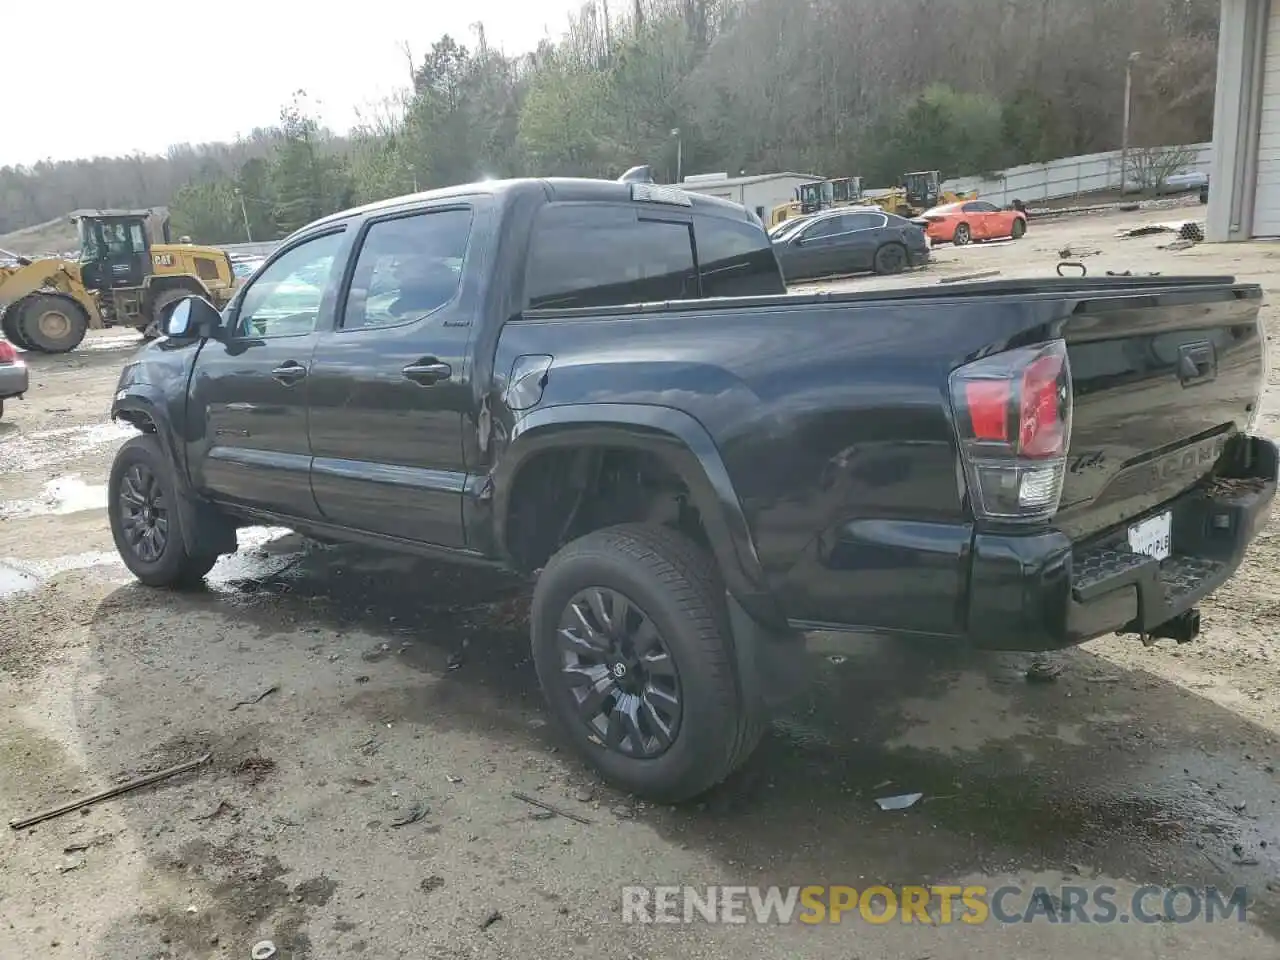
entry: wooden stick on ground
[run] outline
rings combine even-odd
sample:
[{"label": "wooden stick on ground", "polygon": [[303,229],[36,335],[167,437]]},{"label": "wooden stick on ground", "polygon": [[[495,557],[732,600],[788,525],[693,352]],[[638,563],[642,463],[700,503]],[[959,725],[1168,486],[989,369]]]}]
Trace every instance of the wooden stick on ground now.
[{"label": "wooden stick on ground", "polygon": [[516,799],[542,809],[556,815],[584,825],[590,825],[591,821],[584,817],[517,791],[512,791],[511,796]]},{"label": "wooden stick on ground", "polygon": [[16,831],[39,823],[146,786],[197,768],[210,761],[212,754],[206,753],[201,757],[113,787],[44,811],[25,818],[11,820],[8,825]]}]

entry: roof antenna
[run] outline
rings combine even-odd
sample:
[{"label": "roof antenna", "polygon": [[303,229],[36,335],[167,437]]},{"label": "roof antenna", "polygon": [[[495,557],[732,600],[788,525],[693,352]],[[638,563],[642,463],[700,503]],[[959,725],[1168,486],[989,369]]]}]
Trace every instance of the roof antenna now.
[{"label": "roof antenna", "polygon": [[618,178],[618,182],[623,183],[655,183],[650,165],[638,165],[627,170],[622,176]]}]

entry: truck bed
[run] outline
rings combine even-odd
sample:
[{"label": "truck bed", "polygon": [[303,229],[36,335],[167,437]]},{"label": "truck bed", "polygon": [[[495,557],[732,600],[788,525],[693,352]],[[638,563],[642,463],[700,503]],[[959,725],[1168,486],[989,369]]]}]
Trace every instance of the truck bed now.
[{"label": "truck bed", "polygon": [[[783,614],[791,623],[981,639],[980,606],[971,596],[975,556],[1011,531],[976,517],[959,459],[947,378],[965,363],[1018,346],[1065,339],[1075,402],[1060,509],[1038,537],[1055,537],[1055,554],[1123,535],[1129,523],[1182,496],[1208,477],[1256,413],[1264,372],[1264,342],[1257,325],[1262,288],[1212,276],[1002,280],[938,287],[693,301],[526,313],[501,331],[495,370],[506,371],[521,354],[553,355],[541,405],[569,399],[674,407],[690,413],[708,432],[725,463],[759,558],[762,592],[780,599]],[[1028,545],[1035,537],[1019,529],[1010,543]]]}]

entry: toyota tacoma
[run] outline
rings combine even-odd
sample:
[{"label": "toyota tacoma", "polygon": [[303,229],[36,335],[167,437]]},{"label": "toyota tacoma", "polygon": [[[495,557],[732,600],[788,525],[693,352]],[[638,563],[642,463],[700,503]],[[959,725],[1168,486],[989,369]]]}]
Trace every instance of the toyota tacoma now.
[{"label": "toyota tacoma", "polygon": [[534,663],[552,715],[569,740],[609,780],[642,796],[673,801],[695,796],[722,780],[751,753],[770,714],[800,684],[807,635],[824,630],[1025,651],[1054,650],[1113,632],[1190,641],[1200,629],[1197,603],[1231,576],[1268,513],[1277,485],[1277,447],[1251,433],[1266,373],[1258,287],[1221,277],[1030,279],[866,292],[788,294],[764,228],[742,206],[649,183],[521,179],[464,186],[385,201],[322,219],[286,239],[222,311],[195,297],[174,308],[164,338],[141,349],[122,372],[111,412],[141,432],[122,446],[109,473],[109,516],[117,548],[136,578],[155,587],[195,582],[237,545],[236,528],[259,523],[461,563],[499,565],[532,578],[531,640]]}]

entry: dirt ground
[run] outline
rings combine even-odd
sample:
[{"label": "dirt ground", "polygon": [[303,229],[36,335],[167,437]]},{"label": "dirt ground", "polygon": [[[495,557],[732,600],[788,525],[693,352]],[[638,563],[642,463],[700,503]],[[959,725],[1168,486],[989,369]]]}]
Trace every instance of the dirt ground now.
[{"label": "dirt ground", "polygon": [[[1232,583],[1204,605],[1205,634],[1188,647],[1109,637],[1065,654],[1057,682],[1032,685],[1023,677],[1030,657],[902,648],[869,639],[853,653],[821,660],[818,682],[802,704],[776,722],[749,768],[698,805],[674,808],[637,803],[602,786],[551,735],[529,661],[518,586],[498,578],[360,550],[311,544],[284,530],[254,530],[197,593],[160,593],[133,584],[115,557],[104,513],[106,467],[127,431],[106,421],[115,378],[137,339],[107,331],[67,357],[32,357],[33,391],[0,420],[0,811],[6,821],[207,753],[212,759],[197,771],[0,838],[0,958],[248,958],[255,942],[271,939],[280,958],[728,957],[906,960],[985,958],[1275,958],[1280,950],[1279,665],[1273,643],[1280,624],[1280,526],[1271,522]],[[923,884],[1111,885],[1122,899],[1142,884],[1248,887],[1248,922],[1067,923],[873,924],[853,916],[840,925],[623,924],[623,885],[674,884]],[[1167,211],[1037,223],[1022,242],[940,249],[932,267],[911,276],[823,285],[872,289],[997,268],[1005,275],[1050,276],[1063,246],[1102,251],[1083,258],[1092,275],[1114,270],[1231,274],[1277,291],[1280,246],[1259,244],[1162,250],[1170,235],[1116,240],[1118,226],[1180,216]],[[588,819],[546,818],[511,793],[519,790]],[[907,811],[882,812],[873,799],[915,790],[926,796]],[[1280,437],[1274,373],[1261,430]],[[1280,315],[1265,307],[1274,338]]]}]

